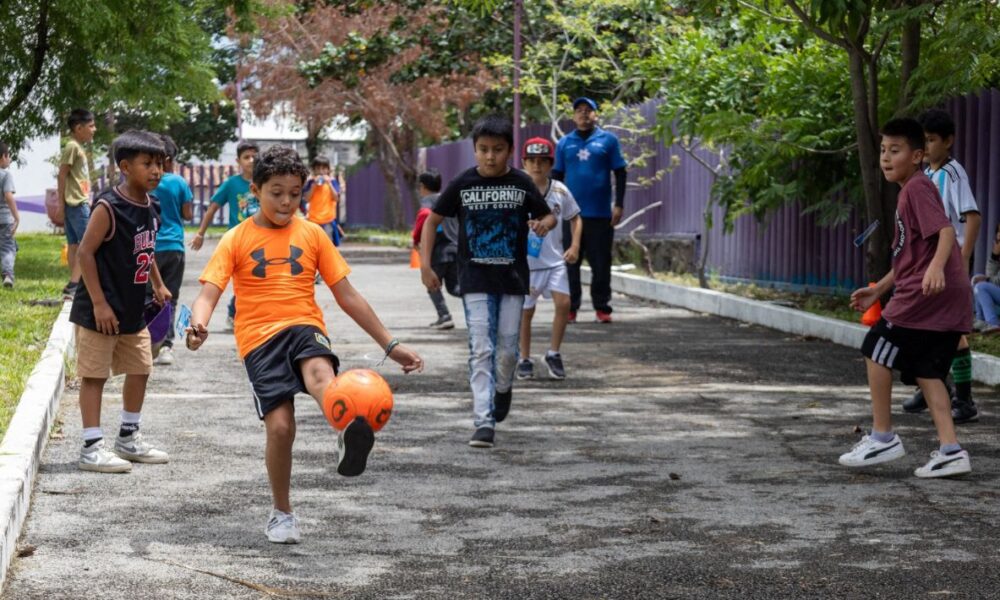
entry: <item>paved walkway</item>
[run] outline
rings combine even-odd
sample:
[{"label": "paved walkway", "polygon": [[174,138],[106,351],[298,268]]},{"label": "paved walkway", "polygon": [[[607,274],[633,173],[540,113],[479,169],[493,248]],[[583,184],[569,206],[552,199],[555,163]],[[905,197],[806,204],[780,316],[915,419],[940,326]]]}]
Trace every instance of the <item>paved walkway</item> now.
[{"label": "paved walkway", "polygon": [[[48,447],[22,543],[36,547],[33,554],[15,561],[3,600],[81,598],[234,599],[271,598],[995,598],[1000,585],[1000,442],[993,417],[961,430],[977,473],[961,481],[918,481],[910,473],[934,446],[928,417],[900,415],[896,422],[911,454],[894,464],[866,472],[846,471],[834,462],[856,439],[855,426],[868,423],[863,365],[856,351],[720,319],[616,297],[614,325],[581,324],[571,327],[564,350],[569,380],[517,382],[511,418],[498,429],[498,446],[490,451],[469,449],[471,410],[466,377],[466,339],[457,300],[449,299],[461,326],[447,333],[426,329],[434,312],[403,252],[354,246],[345,252],[354,268],[352,277],[396,335],[422,352],[429,367],[424,374],[404,377],[394,368],[382,368],[396,391],[396,412],[377,442],[367,473],[349,481],[333,472],[335,437],[311,400],[300,398],[292,498],[302,522],[303,544],[289,547],[268,544],[262,532],[270,502],[262,459],[264,438],[231,337],[220,332],[223,309],[217,311],[208,345],[195,355],[180,348],[176,366],[155,371],[144,413],[144,432],[172,453],[169,466],[136,466],[131,475],[95,475],[77,471],[79,412],[73,390],[63,399],[61,427]],[[371,366],[380,352],[336,307],[329,293],[318,288],[336,346],[346,367]],[[209,249],[191,255],[182,300],[189,303]],[[103,417],[108,432],[116,423],[120,403],[110,393]],[[535,333],[539,342],[552,309],[543,304]]]}]

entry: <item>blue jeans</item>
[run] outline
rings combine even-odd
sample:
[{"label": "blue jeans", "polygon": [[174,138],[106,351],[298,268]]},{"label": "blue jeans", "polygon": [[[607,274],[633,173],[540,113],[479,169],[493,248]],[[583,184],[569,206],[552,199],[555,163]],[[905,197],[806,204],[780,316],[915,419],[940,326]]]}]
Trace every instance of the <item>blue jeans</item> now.
[{"label": "blue jeans", "polygon": [[473,396],[474,425],[477,429],[481,427],[495,428],[493,395],[495,391],[505,392],[511,390],[517,363],[520,326],[524,296],[496,294],[475,293],[462,296],[469,336],[469,356],[470,384]]},{"label": "blue jeans", "polygon": [[11,232],[12,224],[0,223],[0,275],[9,275],[13,278],[17,246],[14,236]]},{"label": "blue jeans", "polygon": [[1000,319],[997,314],[997,308],[1000,303],[1000,286],[987,281],[983,281],[976,284],[973,289],[975,302],[974,301],[976,318],[982,320],[993,326],[1000,326]]},{"label": "blue jeans", "polygon": [[90,218],[91,209],[89,201],[77,206],[65,205],[64,229],[68,245],[78,245],[82,240]]}]

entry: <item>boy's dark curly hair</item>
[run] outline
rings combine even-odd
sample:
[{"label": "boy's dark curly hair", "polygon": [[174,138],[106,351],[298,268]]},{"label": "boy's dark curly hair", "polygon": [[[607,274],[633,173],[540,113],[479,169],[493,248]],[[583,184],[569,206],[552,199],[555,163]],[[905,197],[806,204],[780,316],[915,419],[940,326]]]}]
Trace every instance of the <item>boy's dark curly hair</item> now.
[{"label": "boy's dark curly hair", "polygon": [[294,175],[299,177],[304,184],[309,174],[308,170],[297,152],[291,147],[280,145],[274,145],[263,152],[258,158],[254,165],[252,179],[254,184],[259,188],[274,176],[283,175]]}]

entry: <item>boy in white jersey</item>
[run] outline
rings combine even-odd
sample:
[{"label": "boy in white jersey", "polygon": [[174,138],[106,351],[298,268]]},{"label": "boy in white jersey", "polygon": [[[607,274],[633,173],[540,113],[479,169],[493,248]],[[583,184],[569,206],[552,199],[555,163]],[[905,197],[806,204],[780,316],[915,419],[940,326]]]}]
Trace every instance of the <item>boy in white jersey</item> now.
[{"label": "boy in white jersey", "polygon": [[[926,140],[924,172],[936,187],[943,201],[945,212],[957,234],[956,241],[961,253],[963,263],[971,273],[974,260],[974,250],[981,223],[981,215],[971,189],[968,176],[963,167],[949,155],[955,140],[955,124],[951,116],[943,110],[935,109],[923,113],[919,120],[924,130]],[[952,417],[956,424],[978,421],[978,410],[973,400],[971,391],[972,373],[971,353],[967,337],[963,335],[951,366],[951,375],[954,385],[952,392]],[[922,412],[927,406],[922,394],[918,391],[913,397],[902,404],[906,412]]]},{"label": "boy in white jersey", "polygon": [[542,239],[529,232],[528,247],[528,263],[530,271],[530,289],[525,298],[520,335],[520,360],[517,371],[519,380],[534,377],[533,363],[530,357],[531,325],[537,299],[541,296],[552,298],[555,308],[550,348],[544,358],[550,376],[555,379],[565,379],[565,372],[560,350],[571,306],[570,290],[566,264],[578,261],[582,229],[580,209],[569,190],[562,182],[550,179],[550,174],[554,161],[554,146],[548,139],[538,137],[527,140],[522,153],[524,168],[544,197],[553,215],[571,223],[572,239],[568,248],[564,248],[562,227],[556,227]]}]

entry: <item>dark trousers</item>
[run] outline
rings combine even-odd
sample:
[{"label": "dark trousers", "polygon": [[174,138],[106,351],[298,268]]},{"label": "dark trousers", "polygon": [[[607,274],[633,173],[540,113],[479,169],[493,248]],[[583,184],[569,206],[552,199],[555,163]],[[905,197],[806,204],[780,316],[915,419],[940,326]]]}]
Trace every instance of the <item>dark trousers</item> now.
[{"label": "dark trousers", "polygon": [[[170,292],[172,297],[171,301],[174,318],[176,318],[179,293],[183,278],[185,266],[185,253],[180,251],[155,252],[156,264],[165,285]],[[167,332],[166,338],[163,344],[164,347],[172,347],[175,336],[173,321]]]},{"label": "dark trousers", "polygon": [[[610,305],[611,293],[611,271],[614,231],[609,218],[583,218],[580,259],[576,264],[567,265],[568,276],[570,285],[571,311],[577,312],[581,306],[582,292],[580,269],[583,259],[587,260],[592,272],[591,283],[591,299],[595,310],[608,313],[613,312]],[[564,230],[564,245],[568,246],[572,238],[567,221]]]}]

